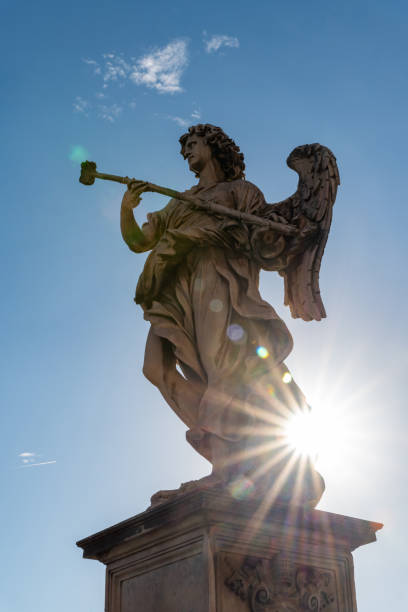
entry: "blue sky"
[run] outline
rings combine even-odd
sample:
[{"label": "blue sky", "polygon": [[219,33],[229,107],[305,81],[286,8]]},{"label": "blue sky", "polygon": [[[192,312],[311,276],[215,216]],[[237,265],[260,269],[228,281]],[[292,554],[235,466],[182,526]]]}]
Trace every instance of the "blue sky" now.
[{"label": "blue sky", "polygon": [[[199,121],[218,124],[239,143],[247,162],[247,178],[262,188],[268,201],[279,201],[293,192],[297,178],[283,162],[294,146],[317,141],[330,147],[337,157],[342,180],[321,273],[321,289],[329,318],[317,324],[293,321],[284,305],[282,280],[271,272],[261,275],[262,292],[288,324],[296,343],[287,364],[317,412],[324,415],[327,427],[320,468],[327,483],[320,509],[386,523],[378,542],[354,553],[359,612],[408,607],[404,537],[407,505],[406,326],[407,281],[406,276],[407,8],[404,2],[239,1],[175,2],[24,2],[5,0],[2,5],[1,45],[2,189],[1,260],[2,264],[1,337],[1,514],[3,560],[0,612],[52,612],[58,600],[58,612],[96,612],[103,609],[104,571],[99,563],[82,560],[74,541],[144,510],[152,493],[208,473],[209,466],[184,442],[184,428],[141,372],[147,325],[131,299],[145,256],[132,254],[120,238],[118,218],[122,187],[102,182],[87,189],[77,182],[81,155],[96,161],[101,171],[131,175],[181,190],[194,182],[179,154],[178,139],[186,125]],[[138,220],[166,203],[161,196],[148,194],[137,212]]]}]

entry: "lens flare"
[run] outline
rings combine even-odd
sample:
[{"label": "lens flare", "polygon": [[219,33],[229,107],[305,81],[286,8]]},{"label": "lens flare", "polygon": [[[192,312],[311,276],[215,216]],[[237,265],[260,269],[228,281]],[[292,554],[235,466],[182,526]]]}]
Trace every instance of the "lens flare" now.
[{"label": "lens flare", "polygon": [[254,490],[254,485],[253,481],[243,476],[233,481],[229,486],[231,496],[238,500],[242,500],[250,497]]},{"label": "lens flare", "polygon": [[89,154],[87,150],[81,145],[76,145],[72,146],[70,151],[69,158],[71,161],[78,164],[89,158]]},{"label": "lens flare", "polygon": [[217,313],[222,311],[223,307],[223,303],[221,300],[217,299],[212,299],[209,305],[210,310]]},{"label": "lens flare", "polygon": [[257,347],[256,352],[259,358],[265,359],[269,356],[269,352],[266,347],[262,346],[258,346],[260,347]]},{"label": "lens flare", "polygon": [[292,381],[292,375],[288,371],[283,374],[282,379],[283,383],[288,384]]},{"label": "lens flare", "polygon": [[272,384],[268,384],[266,389],[268,394],[273,397],[277,394],[276,393],[274,386]]},{"label": "lens flare", "polygon": [[236,324],[233,324],[227,327],[227,335],[229,339],[235,342],[239,342],[243,338],[244,334],[244,330],[240,325]]}]

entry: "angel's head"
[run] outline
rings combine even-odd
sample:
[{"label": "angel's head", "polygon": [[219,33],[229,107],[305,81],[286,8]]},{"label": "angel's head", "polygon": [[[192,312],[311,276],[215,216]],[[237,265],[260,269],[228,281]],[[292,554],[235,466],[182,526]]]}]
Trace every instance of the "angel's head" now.
[{"label": "angel's head", "polygon": [[245,168],[244,157],[239,148],[234,141],[227,136],[221,128],[208,124],[199,124],[189,128],[187,133],[183,134],[179,140],[181,147],[181,153],[185,160],[187,159],[191,170],[198,176],[204,164],[208,162],[211,157],[215,160],[223,176],[223,180],[230,181],[245,178],[244,170]]}]

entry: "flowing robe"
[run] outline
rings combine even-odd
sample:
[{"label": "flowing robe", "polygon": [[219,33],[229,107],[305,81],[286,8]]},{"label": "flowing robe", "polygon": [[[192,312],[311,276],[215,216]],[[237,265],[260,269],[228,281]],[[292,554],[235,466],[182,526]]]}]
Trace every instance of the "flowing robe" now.
[{"label": "flowing robe", "polygon": [[[212,434],[232,443],[236,443],[248,437],[259,419],[252,407],[259,404],[260,381],[272,388],[272,394],[282,399],[282,373],[286,370],[283,361],[292,349],[292,338],[286,326],[272,307],[261,298],[258,287],[260,264],[251,245],[251,229],[244,223],[195,209],[183,201],[171,200],[165,208],[149,215],[143,228],[152,239],[136,252],[151,250],[138,283],[135,300],[144,309],[144,316],[151,324],[145,352],[144,374],[161,392],[168,403],[190,430]],[[243,180],[217,183],[205,189],[194,187],[185,194],[213,201],[227,207],[253,214],[260,214],[265,205],[263,194],[255,185]],[[208,444],[189,439],[197,451],[211,460]]]}]

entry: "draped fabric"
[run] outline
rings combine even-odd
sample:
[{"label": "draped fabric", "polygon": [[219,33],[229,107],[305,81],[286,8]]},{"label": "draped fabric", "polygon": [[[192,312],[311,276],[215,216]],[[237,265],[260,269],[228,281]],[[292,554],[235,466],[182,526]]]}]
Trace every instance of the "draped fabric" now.
[{"label": "draped fabric", "polygon": [[[288,329],[272,307],[261,298],[258,290],[260,265],[251,245],[251,231],[246,224],[229,218],[210,215],[181,201],[171,200],[165,208],[148,216],[147,224],[143,228],[151,240],[142,250],[151,250],[137,286],[135,301],[143,307],[145,318],[151,325],[146,347],[144,373],[151,382],[157,386],[168,403],[189,428],[218,436],[232,443],[246,438],[258,420],[253,407],[261,381],[267,381],[282,394],[283,361],[291,351],[292,339]],[[207,189],[194,188],[186,193],[255,215],[265,205],[264,197],[256,186],[243,180],[213,184]],[[206,443],[192,443],[199,452],[211,460]],[[259,355],[259,347],[263,348],[263,360]],[[295,385],[298,398],[302,395]]]}]

